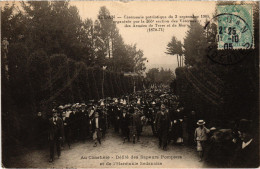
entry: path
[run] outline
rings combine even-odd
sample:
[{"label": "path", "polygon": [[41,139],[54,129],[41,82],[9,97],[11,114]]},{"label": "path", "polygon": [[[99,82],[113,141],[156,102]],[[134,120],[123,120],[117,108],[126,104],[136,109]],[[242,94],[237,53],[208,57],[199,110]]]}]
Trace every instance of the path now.
[{"label": "path", "polygon": [[[53,163],[48,162],[49,157],[49,153],[48,149],[40,150],[33,150],[21,156],[16,157],[12,157],[10,167],[43,168],[63,168],[67,167],[88,168],[131,168],[135,167],[142,168],[151,168],[151,166],[144,165],[140,165],[140,162],[146,163],[144,162],[162,163],[158,165],[153,165],[154,168],[167,167],[172,167],[176,168],[183,167],[193,168],[210,167],[214,167],[199,161],[198,155],[195,149],[190,147],[184,146],[179,146],[170,144],[167,151],[158,148],[158,143],[157,139],[151,135],[151,131],[150,127],[145,127],[143,133],[141,137],[141,141],[134,144],[130,142],[123,143],[120,135],[115,133],[110,129],[105,139],[102,140],[102,144],[97,146],[98,147],[93,147],[93,141],[89,140],[84,143],[82,142],[74,143],[70,149],[66,146],[62,152],[61,158],[59,160],[56,155]],[[141,155],[142,157],[155,156],[160,159],[140,159]],[[90,159],[99,156],[106,156],[111,159]],[[127,163],[136,163],[139,165],[127,165],[119,164],[116,162]],[[124,156],[128,155],[128,159],[116,159],[119,155]],[[131,156],[137,156],[139,159],[131,159]],[[172,159],[163,159],[167,157]],[[105,165],[100,165],[102,163]]]}]

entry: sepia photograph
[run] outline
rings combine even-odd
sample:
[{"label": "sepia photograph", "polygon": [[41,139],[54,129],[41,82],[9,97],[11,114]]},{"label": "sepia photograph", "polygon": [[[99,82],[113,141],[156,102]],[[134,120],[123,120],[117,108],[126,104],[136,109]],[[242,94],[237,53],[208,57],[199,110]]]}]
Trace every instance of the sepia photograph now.
[{"label": "sepia photograph", "polygon": [[1,142],[1,168],[8,168],[215,168],[259,168],[259,10],[259,1],[133,1],[129,0],[113,1],[55,1],[50,0],[10,1],[0,1],[1,13]]}]

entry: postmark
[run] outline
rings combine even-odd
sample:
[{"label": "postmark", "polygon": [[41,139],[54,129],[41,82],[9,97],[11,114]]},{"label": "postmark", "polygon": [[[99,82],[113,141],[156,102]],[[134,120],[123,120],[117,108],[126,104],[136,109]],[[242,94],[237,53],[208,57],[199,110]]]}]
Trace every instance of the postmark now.
[{"label": "postmark", "polygon": [[204,28],[207,29],[213,25],[215,25],[215,32],[214,36],[213,41],[208,42],[207,55],[210,60],[216,63],[224,65],[230,65],[237,64],[240,62],[253,51],[254,47],[254,32],[253,34],[254,29],[253,25],[252,6],[250,5],[224,5],[216,7],[218,14],[212,18],[209,22],[207,22]]},{"label": "postmark", "polygon": [[217,12],[218,14],[217,21],[218,37],[217,35],[218,48],[219,50],[228,49],[249,49],[254,48],[253,30],[253,16],[252,5],[219,5],[221,6],[217,6]]}]

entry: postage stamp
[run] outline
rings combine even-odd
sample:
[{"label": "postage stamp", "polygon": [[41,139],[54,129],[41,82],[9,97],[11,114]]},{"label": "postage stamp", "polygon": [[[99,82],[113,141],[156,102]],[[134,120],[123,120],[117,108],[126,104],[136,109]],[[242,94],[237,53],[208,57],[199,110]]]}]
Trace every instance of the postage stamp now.
[{"label": "postage stamp", "polygon": [[228,49],[249,49],[254,48],[253,30],[253,12],[252,5],[248,4],[246,5],[223,5],[217,6],[218,20],[217,19],[218,29],[218,36],[217,34],[218,48],[219,50]]}]

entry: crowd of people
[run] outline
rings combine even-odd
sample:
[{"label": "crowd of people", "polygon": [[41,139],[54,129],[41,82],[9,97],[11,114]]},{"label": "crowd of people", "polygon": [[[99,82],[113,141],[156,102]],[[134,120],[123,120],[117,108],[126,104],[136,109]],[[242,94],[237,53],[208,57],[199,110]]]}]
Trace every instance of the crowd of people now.
[{"label": "crowd of people", "polygon": [[[204,120],[199,119],[196,115],[195,111],[191,111],[189,114],[184,113],[184,109],[181,105],[177,96],[166,90],[146,90],[118,98],[110,98],[110,97],[97,101],[91,100],[87,103],[80,103],[61,105],[54,107],[52,111],[52,117],[49,118],[48,127],[48,138],[50,142],[50,162],[54,161],[54,150],[55,146],[59,158],[61,154],[61,147],[63,147],[67,144],[70,149],[72,142],[80,140],[84,141],[88,139],[93,139],[94,147],[101,143],[107,132],[107,129],[113,128],[114,132],[121,134],[123,143],[127,142],[138,143],[144,126],[151,126],[152,134],[156,137],[158,137],[158,146],[164,150],[167,150],[167,145],[171,142],[180,145],[184,145],[183,132],[186,132],[188,136],[187,143],[189,145],[196,145],[201,162],[205,152],[206,146],[211,140],[208,138],[221,139],[219,133],[221,130],[216,131],[216,127],[206,128]],[[233,137],[233,144],[240,145],[243,141],[242,137]],[[222,134],[233,136],[234,132],[229,133],[222,131]],[[183,126],[184,118],[186,121],[186,131],[183,130]],[[37,117],[41,117],[41,113],[39,112]],[[211,146],[210,150],[215,151]]]},{"label": "crowd of people", "polygon": [[113,127],[115,133],[121,133],[123,142],[130,141],[134,144],[139,141],[143,126],[150,126],[153,134],[159,138],[159,146],[166,150],[168,142],[173,141],[178,144],[182,144],[183,140],[182,123],[184,118],[182,113],[183,108],[179,106],[178,96],[169,94],[169,91],[159,90],[154,91],[145,91],[118,98],[109,98],[98,100],[100,101],[91,100],[87,103],[79,103],[62,105],[55,107],[52,111],[52,116],[49,120],[49,139],[51,144],[50,149],[50,163],[54,158],[54,148],[56,144],[58,156],[60,156],[60,145],[64,146],[66,142],[69,148],[70,148],[72,142],[79,140],[85,141],[86,139],[91,138],[94,140],[94,147],[101,143],[102,138],[104,138],[108,128]]}]

